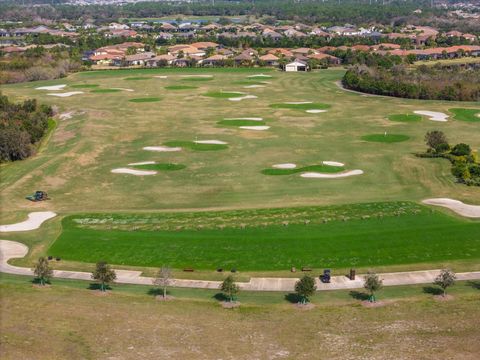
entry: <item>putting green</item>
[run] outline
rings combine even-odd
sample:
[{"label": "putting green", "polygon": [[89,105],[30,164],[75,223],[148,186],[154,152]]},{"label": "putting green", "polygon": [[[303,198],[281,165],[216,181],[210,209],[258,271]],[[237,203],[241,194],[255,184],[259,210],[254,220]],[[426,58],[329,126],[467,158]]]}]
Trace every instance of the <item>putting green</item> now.
[{"label": "putting green", "polygon": [[321,110],[330,108],[330,105],[321,103],[275,103],[270,105],[271,108],[283,109],[287,109],[308,110],[312,110],[317,109]]},{"label": "putting green", "polygon": [[118,89],[95,89],[90,91],[92,92],[90,93],[110,93],[119,92],[122,90]]},{"label": "putting green", "polygon": [[233,126],[237,127],[242,126],[257,126],[266,125],[266,121],[260,121],[241,119],[236,119],[232,120],[222,120],[216,123],[218,124],[228,126]]},{"label": "putting green", "polygon": [[392,121],[401,122],[417,122],[422,120],[422,116],[421,115],[413,114],[393,114],[388,116],[388,119]]},{"label": "putting green", "polygon": [[154,164],[148,164],[132,165],[136,168],[142,169],[145,170],[166,171],[170,171],[181,170],[186,168],[186,165],[174,163],[158,163]]},{"label": "putting green", "polygon": [[213,144],[197,143],[193,141],[169,141],[164,144],[165,146],[172,147],[176,147],[187,148],[191,150],[200,151],[208,151],[223,150],[228,148],[228,144]]},{"label": "putting green", "polygon": [[157,97],[150,97],[146,98],[135,98],[128,100],[128,101],[136,103],[152,102],[156,102],[161,100],[161,98]]},{"label": "putting green", "polygon": [[450,112],[454,114],[454,119],[457,120],[469,122],[480,122],[480,109],[475,109],[457,108],[453,108],[448,110]]},{"label": "putting green", "polygon": [[183,85],[173,85],[164,87],[166,90],[183,90],[195,89],[199,88],[195,86]]},{"label": "putting green", "polygon": [[385,134],[371,134],[362,136],[361,139],[366,141],[373,142],[393,143],[398,142],[402,142],[410,139],[410,137],[406,135],[400,134],[388,134],[388,132],[385,136]]},{"label": "putting green", "polygon": [[69,85],[69,87],[76,88],[95,88],[101,86],[98,84],[71,84],[73,85]]},{"label": "putting green", "polygon": [[322,164],[320,165],[312,165],[303,167],[299,167],[291,169],[270,168],[262,170],[262,174],[267,175],[289,175],[297,173],[308,172],[331,173],[336,173],[344,171],[344,167],[327,165]]},{"label": "putting green", "polygon": [[212,91],[211,91],[204,94],[204,96],[215,98],[230,98],[241,97],[245,95],[245,93],[233,92]]}]

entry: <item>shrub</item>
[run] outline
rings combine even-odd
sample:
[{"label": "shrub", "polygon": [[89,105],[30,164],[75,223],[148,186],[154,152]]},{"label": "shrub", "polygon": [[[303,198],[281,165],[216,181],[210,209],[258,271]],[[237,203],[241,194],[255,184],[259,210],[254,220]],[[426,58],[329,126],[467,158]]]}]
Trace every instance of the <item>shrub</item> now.
[{"label": "shrub", "polygon": [[465,156],[470,155],[471,151],[471,149],[469,145],[464,143],[459,143],[452,148],[451,152],[453,155],[460,156]]}]

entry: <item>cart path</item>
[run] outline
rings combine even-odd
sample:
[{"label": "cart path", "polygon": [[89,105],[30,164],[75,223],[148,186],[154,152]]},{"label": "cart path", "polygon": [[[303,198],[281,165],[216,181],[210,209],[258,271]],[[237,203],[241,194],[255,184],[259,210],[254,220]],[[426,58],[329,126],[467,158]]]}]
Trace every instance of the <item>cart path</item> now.
[{"label": "cart path", "polygon": [[[0,272],[11,274],[33,276],[33,270],[29,268],[15,266],[8,264],[9,260],[15,258],[23,258],[28,252],[28,247],[22,243],[6,240],[0,240]],[[384,286],[423,284],[433,283],[440,270],[427,270],[423,271],[388,273],[379,274]],[[242,290],[259,291],[293,291],[296,282],[299,278],[254,278],[252,277],[249,282],[239,282],[238,284]],[[357,275],[355,280],[351,280],[345,276],[332,276],[331,283],[327,284],[321,283],[317,276],[316,283],[318,290],[356,289],[363,287],[364,278],[363,275]],[[115,270],[117,275],[116,283],[147,285],[152,285],[153,278],[141,276],[141,271]],[[171,286],[177,287],[211,289],[219,289],[221,281],[174,279]],[[75,271],[54,270],[54,277],[59,278],[83,280],[91,280],[91,273]],[[457,273],[457,280],[480,280],[480,271],[474,272]]]}]

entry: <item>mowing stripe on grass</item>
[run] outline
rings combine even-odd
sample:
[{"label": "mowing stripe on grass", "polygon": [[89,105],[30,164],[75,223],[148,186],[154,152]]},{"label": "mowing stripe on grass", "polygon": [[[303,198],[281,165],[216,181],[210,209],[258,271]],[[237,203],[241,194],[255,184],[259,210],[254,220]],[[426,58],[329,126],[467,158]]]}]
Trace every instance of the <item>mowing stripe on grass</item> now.
[{"label": "mowing stripe on grass", "polygon": [[361,139],[370,142],[376,142],[389,143],[402,142],[410,139],[410,137],[406,135],[400,134],[390,134],[386,133],[388,134],[371,134],[362,136]]}]

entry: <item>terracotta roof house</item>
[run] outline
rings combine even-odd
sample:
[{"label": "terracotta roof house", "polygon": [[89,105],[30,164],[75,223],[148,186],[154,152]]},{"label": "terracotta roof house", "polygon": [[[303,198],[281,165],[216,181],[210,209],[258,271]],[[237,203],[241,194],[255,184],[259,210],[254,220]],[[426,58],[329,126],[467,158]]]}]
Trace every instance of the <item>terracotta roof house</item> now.
[{"label": "terracotta roof house", "polygon": [[222,64],[225,60],[228,60],[228,57],[224,55],[221,55],[217,54],[212,56],[211,56],[202,60],[201,59],[201,64],[207,66],[213,66]]},{"label": "terracotta roof house", "polygon": [[312,53],[316,53],[316,51],[315,49],[307,48],[303,47],[305,48],[300,48],[292,49],[291,51],[294,55],[298,55],[298,54],[306,56]]},{"label": "terracotta roof house", "polygon": [[324,53],[320,53],[316,54],[313,54],[307,57],[311,59],[322,60],[327,60],[330,64],[339,65],[341,64],[341,59],[338,58]]},{"label": "terracotta roof house", "polygon": [[296,38],[304,37],[308,36],[304,33],[294,29],[289,29],[284,32],[284,35],[290,38]]},{"label": "terracotta roof house", "polygon": [[267,52],[270,54],[273,54],[278,56],[291,57],[293,56],[293,54],[290,50],[282,48],[273,48],[275,49],[271,49]]},{"label": "terracotta roof house", "polygon": [[158,55],[147,60],[146,61],[146,65],[149,66],[153,66],[153,67],[162,65],[163,64],[171,65],[173,61],[173,60],[177,59],[173,56],[168,54],[163,54],[165,55]]},{"label": "terracotta roof house", "polygon": [[265,63],[266,65],[271,66],[278,66],[279,64],[278,60],[280,59],[276,56],[272,54],[267,54],[262,56],[261,57],[260,55],[259,60]]},{"label": "terracotta roof house", "polygon": [[136,54],[130,55],[126,55],[125,57],[125,61],[126,65],[130,66],[135,65],[139,65],[143,66],[146,65],[147,60],[151,59],[155,57],[155,53],[151,52],[145,52],[143,53]]},{"label": "terracotta roof house", "polygon": [[219,47],[220,46],[216,43],[212,42],[196,42],[189,45],[200,50],[205,50],[209,48],[213,48],[215,49]]}]

